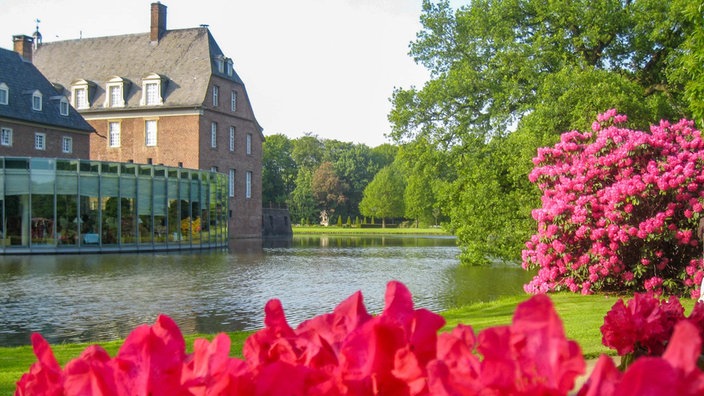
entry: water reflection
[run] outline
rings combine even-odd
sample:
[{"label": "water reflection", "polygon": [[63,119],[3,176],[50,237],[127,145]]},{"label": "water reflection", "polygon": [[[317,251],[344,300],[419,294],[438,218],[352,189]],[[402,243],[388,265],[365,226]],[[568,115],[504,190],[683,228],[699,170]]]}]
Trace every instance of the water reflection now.
[{"label": "water reflection", "polygon": [[0,345],[28,344],[30,333],[39,331],[51,342],[71,342],[105,340],[123,337],[138,324],[152,322],[159,313],[166,313],[175,319],[184,333],[229,331],[261,328],[263,321],[263,305],[271,298],[280,298],[292,324],[326,312],[355,291],[362,290],[369,312],[379,312],[383,307],[383,295],[387,281],[394,279],[404,282],[414,295],[415,305],[437,311],[457,305],[495,298],[500,295],[521,293],[522,284],[528,281],[530,275],[517,268],[495,268],[459,267],[454,239],[442,237],[410,237],[303,236],[262,246],[262,241],[240,242],[235,255],[223,250],[194,253],[4,257],[0,258]]}]

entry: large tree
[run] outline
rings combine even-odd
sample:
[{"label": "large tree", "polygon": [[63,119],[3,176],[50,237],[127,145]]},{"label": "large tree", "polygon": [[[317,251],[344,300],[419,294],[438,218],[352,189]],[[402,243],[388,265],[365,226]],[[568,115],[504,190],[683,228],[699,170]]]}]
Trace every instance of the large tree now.
[{"label": "large tree", "polygon": [[262,202],[265,206],[270,203],[277,204],[285,203],[295,187],[295,179],[297,175],[297,167],[295,162],[292,157],[293,144],[289,138],[282,134],[267,136],[263,146],[262,194]]},{"label": "large tree", "polygon": [[633,126],[645,126],[653,118],[675,119],[691,116],[691,106],[683,92],[682,64],[693,50],[689,48],[694,24],[681,11],[686,1],[640,0],[636,1],[604,0],[584,2],[525,0],[477,0],[454,11],[447,0],[436,3],[427,0],[423,2],[422,29],[411,46],[411,56],[431,71],[431,79],[421,88],[397,89],[392,98],[393,108],[389,116],[393,126],[392,137],[398,142],[425,140],[429,146],[446,152],[444,166],[457,172],[440,199],[463,248],[463,258],[475,262],[498,257],[518,260],[523,242],[534,226],[529,210],[539,204],[537,189],[526,181],[536,148],[557,142],[561,131],[586,128],[596,114],[613,107],[628,113]]},{"label": "large tree", "polygon": [[338,176],[334,169],[333,164],[329,162],[323,162],[313,174],[311,184],[311,188],[313,196],[319,207],[330,215],[337,211],[338,206],[343,205],[347,200],[347,192],[349,188]]},{"label": "large tree", "polygon": [[398,218],[404,216],[404,202],[405,180],[402,174],[398,168],[392,164],[380,170],[374,178],[365,189],[363,198],[359,205],[359,209],[363,216],[370,217],[381,218],[383,228],[387,218]]}]

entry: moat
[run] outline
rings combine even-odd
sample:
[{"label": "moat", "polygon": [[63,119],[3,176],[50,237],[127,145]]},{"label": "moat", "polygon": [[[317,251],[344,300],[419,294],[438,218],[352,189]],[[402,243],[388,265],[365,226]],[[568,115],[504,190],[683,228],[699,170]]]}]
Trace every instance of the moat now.
[{"label": "moat", "polygon": [[240,244],[236,250],[219,250],[179,253],[8,256],[0,258],[0,346],[28,345],[31,332],[39,332],[52,343],[67,342],[102,341],[124,337],[139,324],[152,322],[160,312],[172,316],[185,334],[258,329],[263,326],[263,307],[270,298],[279,298],[293,327],[304,320],[329,311],[355,291],[362,290],[366,306],[371,313],[379,313],[383,307],[383,296],[386,283],[394,279],[404,282],[413,293],[416,306],[438,311],[460,305],[523,293],[522,286],[532,276],[518,267],[484,267],[460,266],[454,238],[431,236],[380,236],[368,237],[332,236],[328,237],[296,236],[292,241],[265,245],[255,241]]}]

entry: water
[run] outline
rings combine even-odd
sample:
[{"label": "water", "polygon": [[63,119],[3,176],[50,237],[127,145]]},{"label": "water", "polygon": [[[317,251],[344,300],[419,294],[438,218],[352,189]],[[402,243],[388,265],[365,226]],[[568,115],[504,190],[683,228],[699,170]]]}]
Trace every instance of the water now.
[{"label": "water", "polygon": [[396,279],[406,284],[413,294],[415,305],[437,311],[472,302],[492,300],[502,295],[519,294],[531,275],[516,267],[460,267],[454,239],[445,237],[388,236],[384,237],[314,237],[300,236],[281,247],[261,247],[260,243],[238,246],[236,255],[225,251],[178,253],[33,256],[0,258],[0,346],[28,345],[31,332],[39,332],[52,343],[102,341],[125,337],[136,325],[152,322],[160,312],[173,317],[185,334],[257,329],[263,327],[263,307],[270,298],[280,298],[292,326],[316,315],[329,312],[339,303],[357,290],[361,290],[368,310],[373,313],[381,312],[386,282]]}]

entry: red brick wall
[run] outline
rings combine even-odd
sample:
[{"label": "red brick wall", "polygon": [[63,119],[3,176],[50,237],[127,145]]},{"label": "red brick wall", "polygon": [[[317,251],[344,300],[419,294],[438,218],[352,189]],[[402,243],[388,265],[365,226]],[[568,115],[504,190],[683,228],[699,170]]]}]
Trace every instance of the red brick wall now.
[{"label": "red brick wall", "polygon": [[[86,132],[69,132],[43,127],[37,127],[0,120],[0,127],[5,128],[9,128],[13,130],[13,143],[11,147],[3,146],[0,145],[0,156],[22,156],[55,158],[75,158],[88,159],[90,151],[89,144],[89,134]],[[34,142],[35,132],[45,133],[46,137],[46,149],[42,151],[34,149]],[[62,148],[62,137],[73,137],[73,153],[63,153]]]},{"label": "red brick wall", "polygon": [[[106,120],[89,120],[89,122],[98,132],[91,140],[91,158],[96,160],[126,162],[130,159],[136,163],[147,163],[150,157],[153,164],[163,164],[169,166],[178,166],[180,161],[184,168],[198,169],[198,135],[199,115],[192,116],[178,116],[112,119]],[[108,147],[108,124],[113,121],[120,122],[121,129],[120,147]],[[157,146],[146,147],[145,120],[157,120]]]}]

